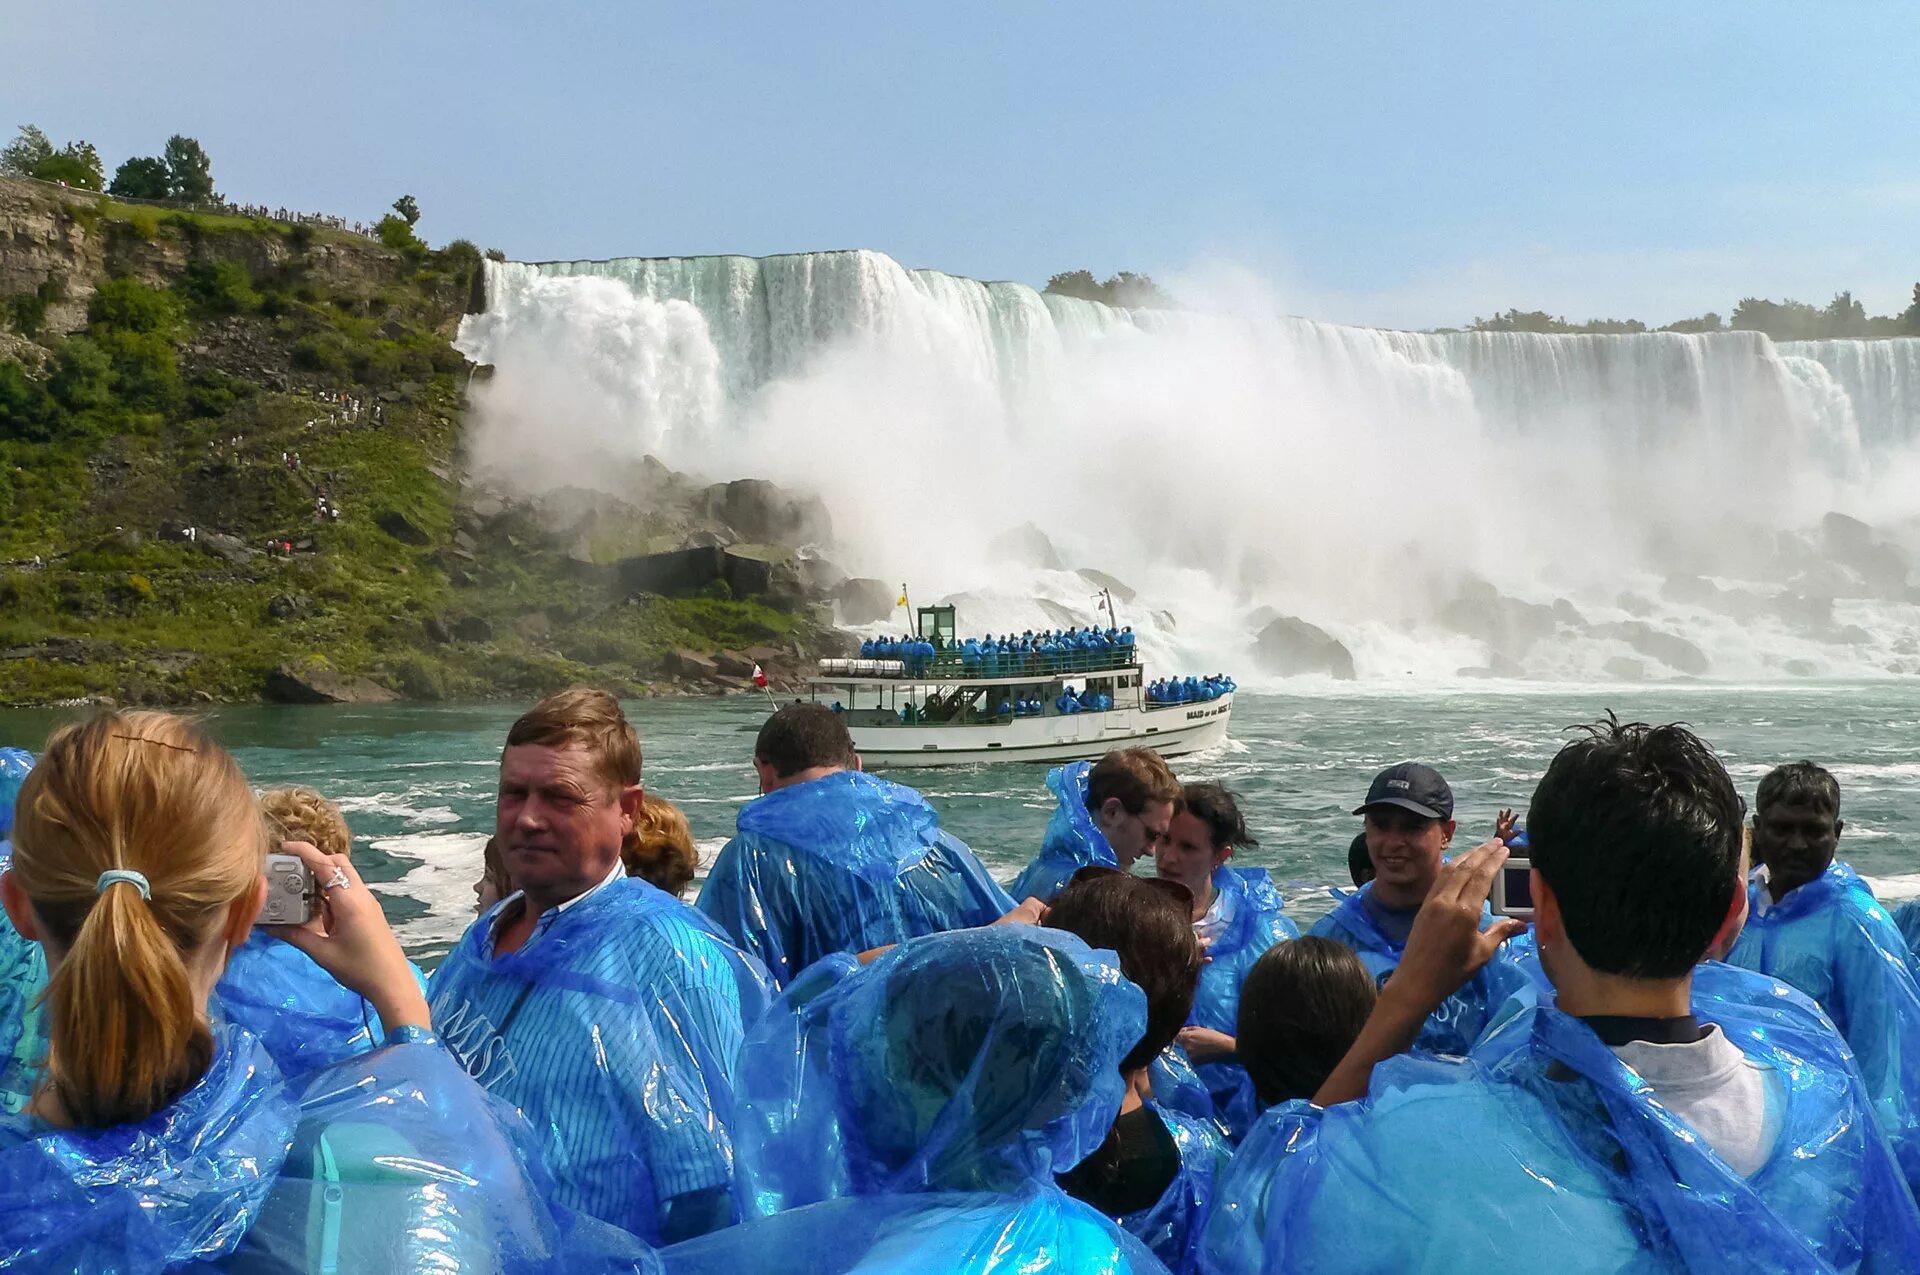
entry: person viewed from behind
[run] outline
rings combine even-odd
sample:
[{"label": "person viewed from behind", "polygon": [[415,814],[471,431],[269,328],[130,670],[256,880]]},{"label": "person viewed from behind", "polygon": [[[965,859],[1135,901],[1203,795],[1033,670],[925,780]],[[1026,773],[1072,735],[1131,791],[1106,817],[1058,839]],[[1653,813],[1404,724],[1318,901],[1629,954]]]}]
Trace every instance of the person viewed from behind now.
[{"label": "person viewed from behind", "polygon": [[752,1032],[742,1058],[740,1151],[743,1193],[762,1217],[675,1248],[674,1275],[823,1275],[939,1272],[943,1275],[1009,1275],[1041,1271],[1136,1275],[1165,1270],[1146,1248],[1101,1213],[1063,1193],[1053,1178],[1104,1144],[1127,1089],[1119,1064],[1144,1033],[1146,1002],[1108,952],[1096,951],[1071,934],[1018,923],[910,938],[863,967],[853,955],[833,954],[804,971]]},{"label": "person viewed from behind", "polygon": [[1213,1122],[1179,1114],[1152,1100],[1148,1078],[1151,1063],[1169,1046],[1190,1012],[1202,967],[1202,950],[1192,931],[1189,894],[1176,883],[1133,877],[1113,869],[1084,869],[1057,898],[1047,914],[1046,926],[1075,934],[1092,948],[1116,951],[1124,975],[1146,994],[1146,1031],[1118,1065],[1128,1087],[1118,1115],[1099,1148],[1056,1180],[1067,1193],[1101,1211],[1150,1247],[1170,1269],[1182,1269],[1192,1237],[1207,1208],[1215,1176],[1231,1149]]},{"label": "person viewed from behind", "polygon": [[1752,825],[1753,856],[1759,864],[1750,877],[1747,925],[1726,960],[1784,981],[1818,1002],[1850,1045],[1882,1126],[1892,1142],[1911,1186],[1920,1191],[1920,992],[1910,968],[1911,953],[1895,924],[1852,868],[1834,859],[1842,831],[1839,785],[1830,772],[1808,761],[1775,768],[1760,782]]},{"label": "person viewed from behind", "polygon": [[561,1249],[573,1254],[566,1269],[655,1270],[654,1258],[634,1240],[544,1203],[551,1186],[529,1149],[525,1124],[470,1083],[429,1032],[427,1004],[378,905],[346,858],[289,843],[321,889],[320,915],[284,937],[372,1004],[389,1030],[385,1047],[289,1083],[247,1030],[209,1015],[209,1000],[230,951],[240,945],[263,902],[269,833],[247,782],[230,756],[181,719],[158,713],[108,714],[56,732],[20,795],[14,861],[0,881],[0,900],[15,930],[44,949],[51,1044],[40,1083],[25,1111],[0,1118],[0,1269],[154,1271],[179,1267],[289,1271],[422,1269],[558,1270]]},{"label": "person viewed from behind", "polygon": [[514,892],[511,879],[507,874],[497,836],[488,836],[482,849],[482,871],[472,887],[476,898],[475,913],[483,915]]},{"label": "person viewed from behind", "polygon": [[620,853],[643,804],[639,739],[611,694],[578,687],[543,699],[511,726],[500,762],[496,833],[515,892],[471,926],[430,980],[433,1015],[448,1046],[482,1085],[523,1112],[538,1132],[562,1202],[656,1243],[707,1232],[732,1220],[732,1079],[745,1023],[758,1016],[770,992],[764,974],[694,910],[625,872]]},{"label": "person viewed from behind", "polygon": [[1753,1005],[1700,997],[1692,987],[1696,965],[1742,923],[1740,799],[1711,748],[1684,728],[1605,722],[1560,750],[1536,790],[1528,817],[1536,946],[1555,993],[1505,1024],[1467,1061],[1400,1056],[1439,1002],[1523,922],[1507,918],[1481,933],[1481,906],[1507,850],[1495,839],[1444,869],[1358,1041],[1315,1097],[1323,1112],[1296,1103],[1269,1111],[1220,1186],[1202,1270],[1412,1269],[1535,1272],[1548,1269],[1689,1271],[1910,1271],[1920,1262],[1920,1217],[1841,1040],[1811,1002],[1790,993]]},{"label": "person viewed from behind", "polygon": [[[292,1076],[373,1048],[385,1035],[378,1017],[362,997],[343,987],[298,948],[258,926],[232,954],[214,994],[221,1014],[258,1038],[284,1074]],[[259,799],[273,845],[291,840],[311,844],[329,857],[350,858],[351,832],[338,806],[310,788],[288,787],[262,791]],[[424,993],[425,977],[410,963],[414,978]]]},{"label": "person viewed from behind", "polygon": [[1151,854],[1168,834],[1181,786],[1160,756],[1149,748],[1137,747],[1108,752],[1096,765],[1078,761],[1050,771],[1045,782],[1058,800],[1039,854],[1015,882],[1011,892],[1015,898],[1051,901],[1081,867],[1098,866],[1128,869],[1143,855]]},{"label": "person viewed from behind", "polygon": [[[41,994],[46,982],[46,970],[40,944],[23,939],[0,914],[0,1112],[18,1112],[30,1098],[45,1057],[45,1029]],[[17,794],[33,764],[32,753],[18,747],[0,748],[0,871],[4,871],[12,855],[11,834]]]},{"label": "person viewed from behind", "polygon": [[[1308,933],[1352,947],[1382,986],[1392,975],[1422,903],[1434,887],[1456,828],[1452,790],[1437,770],[1419,763],[1403,763],[1380,772],[1371,784],[1364,803],[1353,813],[1363,816],[1369,857],[1375,876],[1313,925]],[[1525,979],[1503,951],[1434,1013],[1420,1035],[1417,1047],[1428,1052],[1466,1054],[1489,1024],[1491,1014]]]},{"label": "person viewed from behind", "polygon": [[1251,969],[1242,988],[1237,1019],[1237,1060],[1248,1071],[1261,1109],[1300,1099],[1312,1099],[1354,1044],[1374,1007],[1377,994],[1373,978],[1351,949],[1324,938],[1304,937],[1280,943],[1267,951]]},{"label": "person viewed from behind", "polygon": [[622,846],[622,859],[628,876],[642,878],[674,897],[680,897],[694,878],[698,865],[698,855],[685,814],[677,807],[661,799],[650,797],[644,802],[636,819],[634,833]]},{"label": "person viewed from behind", "polygon": [[10,840],[14,806],[19,789],[33,765],[33,757],[29,751],[15,747],[0,747],[0,869],[11,854]]},{"label": "person viewed from behind", "polygon": [[740,810],[737,835],[716,856],[697,907],[747,952],[761,959],[781,987],[826,954],[871,950],[927,933],[990,924],[1014,906],[965,843],[942,830],[932,806],[915,790],[862,773],[845,723],[816,704],[792,704],[775,711],[760,728],[753,760],[763,795]]},{"label": "person viewed from behind", "polygon": [[1187,783],[1167,835],[1154,850],[1157,876],[1185,885],[1193,900],[1192,926],[1208,956],[1187,1027],[1179,1039],[1213,1098],[1216,1114],[1233,1135],[1243,1134],[1259,1113],[1246,1072],[1236,1061],[1234,1033],[1242,984],[1256,961],[1276,943],[1299,936],[1296,926],[1282,914],[1283,901],[1265,868],[1232,868],[1228,864],[1236,849],[1257,847],[1233,793],[1218,783]]}]

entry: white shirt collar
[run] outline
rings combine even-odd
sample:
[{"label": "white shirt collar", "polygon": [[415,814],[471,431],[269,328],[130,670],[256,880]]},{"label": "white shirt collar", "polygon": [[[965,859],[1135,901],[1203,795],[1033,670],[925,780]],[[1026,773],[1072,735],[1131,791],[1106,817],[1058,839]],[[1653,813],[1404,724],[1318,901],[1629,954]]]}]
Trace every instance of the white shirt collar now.
[{"label": "white shirt collar", "polygon": [[[625,875],[625,865],[623,860],[617,858],[607,876],[598,883],[576,896],[558,904],[552,910],[556,913],[562,913],[579,902],[611,884]],[[507,907],[517,901],[524,899],[524,891],[517,890],[503,900],[500,906],[500,915],[506,915]]]}]

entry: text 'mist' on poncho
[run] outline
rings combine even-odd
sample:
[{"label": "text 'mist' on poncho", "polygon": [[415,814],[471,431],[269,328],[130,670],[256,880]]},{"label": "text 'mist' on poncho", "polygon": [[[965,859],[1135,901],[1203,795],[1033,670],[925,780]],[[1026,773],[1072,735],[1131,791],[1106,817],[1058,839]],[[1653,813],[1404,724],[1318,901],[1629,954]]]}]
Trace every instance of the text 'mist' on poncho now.
[{"label": "text 'mist' on poncho", "polygon": [[[1430,1015],[1416,1040],[1414,1048],[1427,1053],[1466,1055],[1489,1026],[1493,1012],[1526,981],[1504,943],[1493,959]],[[1310,927],[1309,934],[1338,942],[1352,949],[1382,987],[1398,965],[1404,946],[1381,931],[1365,905],[1375,886],[1370,881],[1358,890],[1342,896],[1335,908]],[[1492,923],[1492,913],[1483,907],[1481,929]]]},{"label": "text 'mist' on poncho", "polygon": [[1267,1112],[1216,1185],[1215,1205],[1198,1249],[1198,1268],[1209,1275],[1300,1271],[1513,1272],[1858,1272],[1875,1275],[1918,1269],[1920,1217],[1883,1137],[1866,1115],[1866,1098],[1838,1037],[1812,1006],[1790,994],[1754,1005],[1696,995],[1695,1015],[1717,1024],[1745,1055],[1784,1083],[1780,1131],[1768,1159],[1747,1179],[1728,1167],[1696,1132],[1673,1116],[1587,1026],[1542,1002],[1506,1021],[1469,1060],[1404,1055],[1376,1066],[1368,1098],[1320,1111],[1300,1101]]},{"label": "text 'mist' on poncho", "polygon": [[1047,774],[1046,785],[1056,798],[1056,808],[1049,819],[1040,853],[1016,880],[1009,891],[1016,901],[1032,897],[1051,903],[1079,869],[1090,866],[1120,867],[1117,856],[1087,809],[1088,780],[1093,764],[1080,760],[1052,770]]},{"label": "text 'mist' on poncho", "polygon": [[[1265,868],[1236,869],[1222,864],[1211,876],[1216,898],[1208,919],[1218,918],[1219,927],[1207,948],[1189,1023],[1234,1036],[1241,990],[1255,962],[1278,942],[1298,937],[1297,927],[1283,914],[1283,900]],[[1260,1113],[1250,1077],[1239,1063],[1224,1061],[1197,1065],[1197,1070],[1213,1101],[1216,1115],[1235,1139],[1243,1135]]]},{"label": "text 'mist' on poncho", "polygon": [[1138,1241],[1055,1186],[1052,1175],[1078,1162],[1104,1140],[1125,1092],[1118,1064],[1146,1026],[1144,995],[1121,975],[1117,960],[1062,932],[1009,925],[910,939],[863,969],[851,956],[830,956],[804,973],[754,1030],[742,1055],[736,1131],[744,1209],[761,1217],[669,1250],[669,1271],[825,1275],[890,1271],[999,1275],[1045,1269],[1092,1274],[1159,1271],[1162,1266]]},{"label": "text 'mist' on poncho", "polygon": [[671,1207],[724,1222],[734,1169],[732,1081],[745,1024],[758,1018],[772,992],[763,969],[743,955],[698,912],[639,879],[621,877],[542,914],[518,951],[494,958],[493,935],[505,911],[519,904],[514,895],[472,925],[430,980],[430,1003],[437,1031],[479,1084],[520,1110],[533,1125],[562,1202],[655,1243]]},{"label": "text 'mist' on poncho", "polygon": [[940,829],[934,809],[913,789],[855,771],[843,771],[771,792],[747,804],[738,815],[737,834],[719,853],[703,887],[698,907],[745,951],[761,960],[780,987],[826,954],[869,950],[928,933],[988,924],[1014,906],[966,844]]},{"label": "text 'mist' on poncho", "polygon": [[428,1032],[403,1031],[378,1050],[286,1083],[257,1041],[239,1027],[218,1027],[209,1072],[170,1105],[140,1125],[101,1131],[59,1130],[27,1115],[0,1116],[0,1270],[11,1272],[202,1270],[330,1274],[362,1271],[655,1272],[658,1259],[633,1237],[548,1202],[553,1190],[521,1118],[470,1083]]},{"label": "text 'mist' on poncho", "polygon": [[1835,862],[1821,875],[1761,910],[1767,887],[1757,871],[1749,892],[1749,918],[1727,960],[1786,982],[1818,1003],[1850,1046],[1881,1126],[1891,1141],[1909,1184],[1920,1191],[1920,993],[1911,971],[1911,954],[1900,932],[1867,887],[1846,864]]}]

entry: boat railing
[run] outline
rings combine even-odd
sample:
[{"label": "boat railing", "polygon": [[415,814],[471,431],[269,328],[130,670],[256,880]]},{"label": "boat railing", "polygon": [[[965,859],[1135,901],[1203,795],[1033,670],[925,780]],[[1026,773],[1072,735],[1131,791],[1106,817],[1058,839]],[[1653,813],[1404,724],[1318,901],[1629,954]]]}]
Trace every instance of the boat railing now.
[{"label": "boat railing", "polygon": [[999,677],[1022,677],[1044,675],[1070,677],[1106,673],[1136,666],[1136,648],[1116,646],[1103,649],[1047,652],[965,653],[957,649],[942,650],[932,656],[901,659],[821,659],[821,673],[831,676],[887,678],[908,677],[956,681],[987,681]]}]

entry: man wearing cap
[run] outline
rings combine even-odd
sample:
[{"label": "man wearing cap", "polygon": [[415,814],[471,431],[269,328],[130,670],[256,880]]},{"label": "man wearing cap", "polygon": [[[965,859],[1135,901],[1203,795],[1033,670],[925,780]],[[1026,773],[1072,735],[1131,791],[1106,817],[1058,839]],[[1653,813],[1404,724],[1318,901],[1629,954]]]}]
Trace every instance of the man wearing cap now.
[{"label": "man wearing cap", "polygon": [[[1367,854],[1375,875],[1314,925],[1309,933],[1350,946],[1382,986],[1397,966],[1418,910],[1433,888],[1455,830],[1453,794],[1444,778],[1433,767],[1409,762],[1388,768],[1376,776],[1362,805],[1352,813],[1363,816]],[[1414,1045],[1432,1053],[1466,1054],[1484,1030],[1493,1012],[1526,978],[1504,949],[1485,968],[1430,1015]],[[1483,918],[1482,928],[1492,920],[1490,911]]]}]

